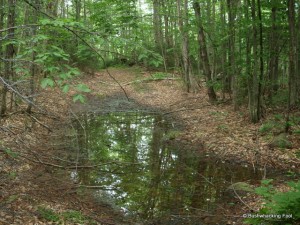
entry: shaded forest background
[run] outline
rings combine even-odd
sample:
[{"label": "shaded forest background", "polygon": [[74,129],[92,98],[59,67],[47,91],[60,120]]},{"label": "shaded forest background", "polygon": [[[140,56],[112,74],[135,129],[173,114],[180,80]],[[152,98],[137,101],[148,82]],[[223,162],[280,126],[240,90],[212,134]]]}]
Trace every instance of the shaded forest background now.
[{"label": "shaded forest background", "polygon": [[281,107],[285,108],[286,132],[291,128],[290,113],[298,104],[300,91],[300,59],[299,55],[300,41],[300,5],[294,0],[285,1],[275,0],[264,1],[256,0],[210,0],[200,1],[176,0],[155,0],[151,1],[141,0],[105,0],[101,1],[85,0],[68,1],[64,0],[0,0],[0,70],[1,90],[0,117],[4,117],[10,112],[18,110],[21,101],[27,104],[26,112],[30,113],[33,107],[39,107],[35,102],[35,96],[41,88],[59,86],[64,93],[72,89],[76,90],[73,100],[84,101],[84,93],[91,91],[84,83],[73,87],[70,80],[84,72],[88,74],[100,69],[115,65],[142,65],[148,68],[157,68],[166,72],[180,71],[187,92],[198,91],[205,78],[208,96],[211,102],[227,98],[232,99],[233,109],[238,110],[243,104],[249,107],[249,116],[252,122],[258,122],[264,115],[268,107]]}]

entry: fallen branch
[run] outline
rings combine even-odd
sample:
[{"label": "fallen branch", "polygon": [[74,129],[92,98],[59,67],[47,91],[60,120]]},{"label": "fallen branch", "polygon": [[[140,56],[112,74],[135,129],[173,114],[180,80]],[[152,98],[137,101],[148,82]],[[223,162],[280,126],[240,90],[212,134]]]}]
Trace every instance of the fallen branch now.
[{"label": "fallen branch", "polygon": [[131,82],[124,83],[121,85],[125,86],[135,83],[150,82],[155,81],[170,80],[178,80],[181,78],[146,78],[144,79],[131,81]]},{"label": "fallen branch", "polygon": [[162,116],[165,116],[166,115],[175,113],[185,111],[193,110],[202,109],[202,108],[207,106],[211,106],[211,104],[206,104],[208,105],[202,105],[201,107],[191,108],[177,109],[179,110],[170,111],[162,114]]},{"label": "fallen branch", "polygon": [[[125,86],[136,83],[149,82],[155,81],[170,80],[180,80],[180,78],[146,78],[144,79],[136,80],[129,82],[127,82],[120,85]],[[99,81],[99,83],[102,83],[107,85],[116,86],[120,86],[115,84],[102,81]]]},{"label": "fallen branch", "polygon": [[38,120],[37,118],[28,113],[26,113],[29,117],[30,115],[30,119],[31,118],[43,127],[45,128],[50,132],[52,132],[52,129]]},{"label": "fallen branch", "polygon": [[240,196],[239,196],[234,187],[234,185],[232,185],[232,188],[235,194],[238,198],[240,201],[241,202],[249,209],[252,211],[256,211],[254,209],[247,204],[246,205],[245,200],[244,202]]}]

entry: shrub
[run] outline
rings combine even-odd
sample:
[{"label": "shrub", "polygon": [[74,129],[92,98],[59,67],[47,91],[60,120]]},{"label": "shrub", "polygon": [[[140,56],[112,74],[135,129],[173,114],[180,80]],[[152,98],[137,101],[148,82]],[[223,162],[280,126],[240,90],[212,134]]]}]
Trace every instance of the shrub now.
[{"label": "shrub", "polygon": [[300,220],[300,181],[296,182],[287,182],[291,189],[287,192],[277,192],[271,184],[273,180],[263,180],[261,186],[255,189],[255,192],[263,197],[265,202],[266,202],[262,209],[260,209],[256,218],[248,218],[244,221],[248,224],[259,225],[257,224],[276,225],[286,225],[299,224]]}]

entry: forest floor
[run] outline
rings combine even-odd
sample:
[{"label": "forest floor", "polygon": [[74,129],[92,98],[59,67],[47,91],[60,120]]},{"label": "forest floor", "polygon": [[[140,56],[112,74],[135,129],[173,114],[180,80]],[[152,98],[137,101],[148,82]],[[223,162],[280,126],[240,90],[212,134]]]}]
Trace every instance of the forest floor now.
[{"label": "forest floor", "polygon": [[[63,224],[133,224],[123,219],[121,213],[82,194],[75,192],[79,184],[74,184],[66,174],[59,174],[55,172],[60,166],[58,157],[55,157],[55,148],[52,143],[53,139],[59,140],[63,127],[74,114],[90,111],[96,111],[100,108],[108,105],[102,103],[109,100],[114,96],[119,96],[117,102],[112,103],[112,109],[116,106],[129,110],[131,106],[124,101],[125,95],[120,88],[104,70],[74,81],[74,84],[81,82],[86,83],[93,91],[87,95],[87,104],[73,104],[71,99],[72,91],[66,96],[57,89],[42,90],[36,103],[43,111],[35,109],[33,115],[28,115],[21,110],[10,114],[0,125],[0,224],[58,224],[58,220]],[[175,138],[184,143],[199,146],[199,151],[206,151],[217,156],[222,160],[249,166],[256,170],[263,170],[267,178],[269,170],[278,169],[299,172],[300,165],[299,152],[300,144],[298,135],[288,135],[288,148],[281,148],[274,144],[275,136],[267,135],[259,131],[265,122],[273,118],[279,112],[273,111],[268,113],[266,118],[261,123],[253,124],[249,120],[246,107],[242,107],[238,112],[234,112],[229,99],[213,104],[208,101],[204,84],[200,91],[196,93],[186,93],[183,85],[176,75],[171,75],[162,79],[155,79],[155,72],[150,72],[138,67],[130,68],[109,68],[110,73],[122,84],[130,100],[141,106],[157,109],[166,116],[171,115],[183,124],[182,132]],[[247,199],[243,199],[245,204],[234,212],[228,212],[238,217],[248,210],[248,206],[258,209],[257,198],[251,196]],[[284,188],[281,182],[277,184],[278,188]],[[280,117],[277,122],[281,124]]]}]

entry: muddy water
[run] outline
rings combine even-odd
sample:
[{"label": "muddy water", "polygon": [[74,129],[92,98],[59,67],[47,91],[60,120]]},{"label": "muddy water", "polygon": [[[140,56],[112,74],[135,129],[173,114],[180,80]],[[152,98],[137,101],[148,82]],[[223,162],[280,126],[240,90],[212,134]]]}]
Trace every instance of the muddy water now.
[{"label": "muddy water", "polygon": [[90,186],[99,186],[98,190],[94,192],[95,197],[106,201],[124,211],[127,217],[135,221],[147,221],[151,224],[205,224],[205,217],[214,213],[220,204],[237,204],[237,201],[228,189],[232,183],[240,182],[255,183],[263,176],[259,173],[254,173],[252,169],[224,162],[214,157],[205,154],[201,145],[190,146],[179,141],[180,131],[173,128],[172,122],[167,121],[158,114],[133,112],[131,113],[114,113],[98,115],[85,115],[75,120],[73,125],[78,140],[73,142],[74,146],[79,151],[70,153],[71,157],[81,165],[99,165],[93,169],[75,170],[71,172],[72,179],[79,183]]}]

